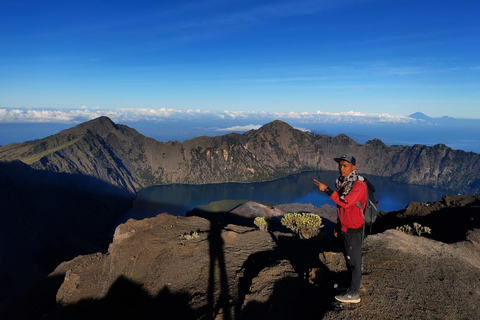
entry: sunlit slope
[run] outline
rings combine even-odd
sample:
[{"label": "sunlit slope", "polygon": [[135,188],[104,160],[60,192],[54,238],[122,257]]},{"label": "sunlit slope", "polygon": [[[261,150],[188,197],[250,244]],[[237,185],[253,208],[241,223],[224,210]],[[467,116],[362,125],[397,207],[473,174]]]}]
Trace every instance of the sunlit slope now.
[{"label": "sunlit slope", "polygon": [[11,144],[0,148],[0,160],[3,161],[19,160],[29,165],[50,154],[68,147],[76,143],[81,138],[79,135],[67,134],[65,135],[59,134],[54,136],[38,140],[31,141],[24,143]]}]

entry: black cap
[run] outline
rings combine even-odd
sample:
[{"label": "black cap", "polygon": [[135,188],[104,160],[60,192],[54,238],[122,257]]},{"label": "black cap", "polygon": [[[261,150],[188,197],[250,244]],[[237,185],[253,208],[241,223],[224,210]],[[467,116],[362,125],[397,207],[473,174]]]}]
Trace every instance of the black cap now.
[{"label": "black cap", "polygon": [[335,161],[339,163],[342,160],[346,161],[352,164],[352,165],[356,165],[356,160],[352,155],[348,154],[342,154],[340,157],[336,158],[334,158]]}]

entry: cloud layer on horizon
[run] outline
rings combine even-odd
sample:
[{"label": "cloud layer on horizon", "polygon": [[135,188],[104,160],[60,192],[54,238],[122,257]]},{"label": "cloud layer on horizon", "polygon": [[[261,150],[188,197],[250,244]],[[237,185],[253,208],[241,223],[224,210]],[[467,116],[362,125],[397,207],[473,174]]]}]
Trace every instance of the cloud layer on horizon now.
[{"label": "cloud layer on horizon", "polygon": [[[420,120],[401,115],[394,115],[386,113],[364,113],[352,111],[335,113],[318,111],[314,112],[294,112],[238,111],[218,111],[195,109],[184,110],[169,108],[128,108],[110,109],[90,108],[84,107],[76,109],[54,109],[0,108],[0,123],[79,123],[103,116],[107,116],[115,122],[138,122],[142,121],[151,122],[179,121],[186,120],[192,121],[199,120],[203,121],[207,120],[221,122],[222,120],[229,121],[241,120],[246,121],[257,121],[263,123],[275,120],[293,121],[309,123],[352,123],[371,124],[386,123],[397,124],[414,123]],[[258,125],[252,125],[235,128],[239,131],[249,130]],[[229,129],[217,129],[222,132]]]}]

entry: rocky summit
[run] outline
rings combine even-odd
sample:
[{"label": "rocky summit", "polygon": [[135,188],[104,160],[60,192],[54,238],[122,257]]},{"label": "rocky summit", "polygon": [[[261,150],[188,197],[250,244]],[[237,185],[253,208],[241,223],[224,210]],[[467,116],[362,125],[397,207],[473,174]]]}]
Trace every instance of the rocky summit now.
[{"label": "rocky summit", "polygon": [[[212,218],[172,216],[164,212],[155,217],[138,221],[131,219],[117,228],[107,252],[80,256],[59,265],[37,291],[37,295],[24,300],[22,305],[4,317],[16,319],[308,319],[478,319],[480,315],[480,230],[478,226],[479,200],[475,197],[457,198],[444,208],[452,216],[465,207],[476,209],[464,240],[451,243],[390,229],[366,237],[364,244],[364,265],[361,289],[361,304],[340,304],[334,298],[347,284],[347,271],[339,245],[326,236],[304,240],[274,226],[268,231],[261,231],[252,226],[222,223]],[[289,211],[299,209],[301,205],[289,204],[276,209]],[[319,214],[331,216],[331,209],[317,209]],[[40,306],[39,300],[48,302]],[[382,224],[383,216],[376,222]]]},{"label": "rocky summit", "polygon": [[142,135],[135,130],[124,125],[113,123],[108,117],[100,117],[46,138],[22,143],[0,146],[0,161],[20,160],[35,169],[90,176],[134,193],[143,188],[155,185],[178,183],[198,184],[228,182],[255,182],[271,180],[307,170],[337,170],[333,158],[346,152],[355,154],[360,172],[389,178],[406,183],[427,185],[469,194],[480,192],[480,154],[451,149],[441,144],[429,147],[423,145],[405,146],[388,146],[376,139],[360,145],[344,134],[334,137],[298,130],[281,121],[274,121],[254,130],[239,134],[234,133],[215,137],[200,137],[185,141],[159,142]]}]

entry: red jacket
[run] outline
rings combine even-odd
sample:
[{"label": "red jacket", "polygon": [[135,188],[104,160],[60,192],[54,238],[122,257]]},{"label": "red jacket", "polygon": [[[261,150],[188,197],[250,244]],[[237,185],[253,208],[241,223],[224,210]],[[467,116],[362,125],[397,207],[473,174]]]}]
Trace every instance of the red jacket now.
[{"label": "red jacket", "polygon": [[340,200],[338,192],[333,192],[330,197],[337,205],[337,218],[341,226],[341,230],[346,233],[347,229],[357,229],[362,227],[364,222],[363,213],[360,209],[356,204],[356,203],[360,202],[364,211],[365,206],[367,194],[366,184],[362,181],[358,180],[353,186],[349,193],[345,197],[345,202]]}]

